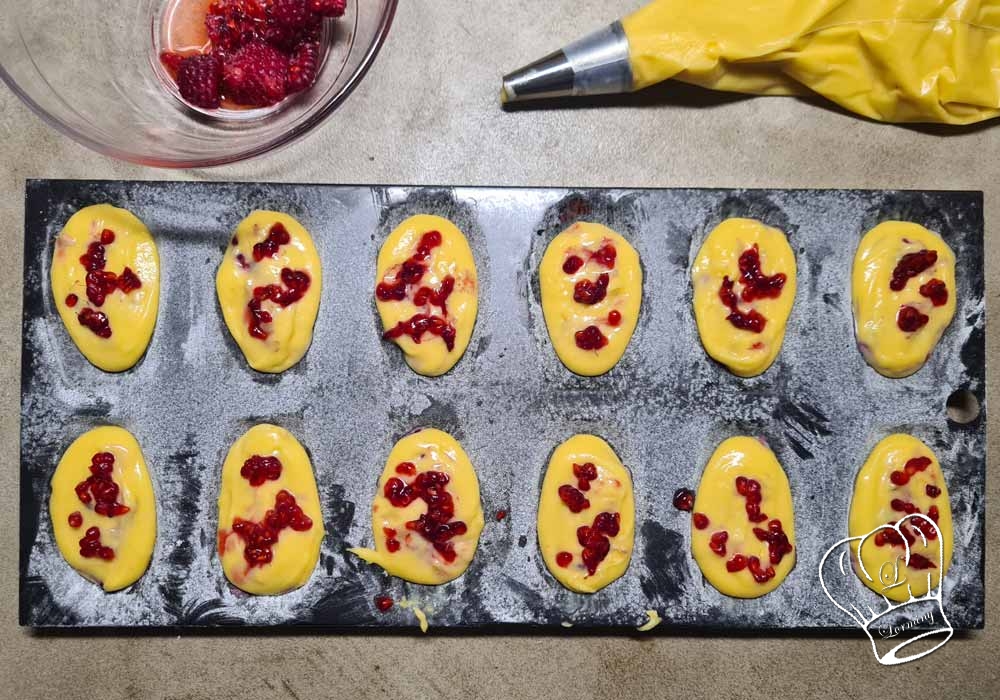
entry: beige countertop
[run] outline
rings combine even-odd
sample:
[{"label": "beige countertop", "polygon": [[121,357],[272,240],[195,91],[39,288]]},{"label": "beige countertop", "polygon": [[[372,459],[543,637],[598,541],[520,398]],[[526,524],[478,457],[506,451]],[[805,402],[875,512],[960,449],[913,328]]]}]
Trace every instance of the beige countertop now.
[{"label": "beige countertop", "polygon": [[[481,0],[401,0],[393,31],[369,75],[340,111],[303,141],[275,155],[231,167],[183,173],[148,169],[115,162],[90,152],[51,130],[0,87],[0,218],[7,223],[0,235],[15,281],[21,270],[24,179],[29,177],[239,180],[489,185],[936,188],[985,190],[987,231],[988,357],[1000,352],[999,283],[1000,241],[989,228],[1000,219],[1000,137],[997,127],[942,133],[868,123],[822,107],[792,99],[716,96],[676,85],[590,107],[504,113],[498,104],[499,75],[638,6],[638,0],[568,0],[496,2]],[[14,281],[0,310],[0,351],[11,359],[0,366],[0,450],[8,456],[0,485],[0,522],[9,542],[0,554],[0,696],[11,698],[169,698],[200,699],[285,697],[416,698],[439,697],[751,697],[780,690],[782,695],[894,697],[904,688],[924,696],[995,697],[1000,683],[1000,626],[998,480],[988,479],[987,630],[956,639],[923,660],[896,668],[878,666],[861,631],[844,635],[737,637],[680,634],[655,638],[478,636],[461,637],[262,635],[40,635],[17,627],[17,497],[19,429],[20,285]],[[996,471],[997,419],[990,420],[990,473]],[[988,393],[995,401],[998,379],[994,372]]]}]

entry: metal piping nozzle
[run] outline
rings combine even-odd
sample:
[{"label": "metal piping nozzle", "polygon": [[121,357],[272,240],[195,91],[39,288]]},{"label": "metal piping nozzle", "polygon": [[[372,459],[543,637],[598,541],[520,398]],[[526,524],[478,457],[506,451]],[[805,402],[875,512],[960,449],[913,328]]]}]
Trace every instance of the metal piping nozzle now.
[{"label": "metal piping nozzle", "polygon": [[511,103],[533,99],[629,92],[633,85],[633,76],[629,59],[628,41],[621,23],[617,21],[612,24],[582,38],[565,47],[503,77],[501,103]]}]

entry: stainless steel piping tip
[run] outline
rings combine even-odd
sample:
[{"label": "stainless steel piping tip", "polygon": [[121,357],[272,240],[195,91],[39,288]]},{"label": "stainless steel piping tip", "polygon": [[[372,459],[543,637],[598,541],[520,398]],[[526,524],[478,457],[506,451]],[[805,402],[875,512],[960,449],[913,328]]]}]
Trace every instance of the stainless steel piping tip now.
[{"label": "stainless steel piping tip", "polygon": [[632,91],[633,76],[629,59],[628,41],[620,22],[617,21],[503,77],[501,96],[501,103],[511,103],[534,99],[584,95],[612,94]]}]

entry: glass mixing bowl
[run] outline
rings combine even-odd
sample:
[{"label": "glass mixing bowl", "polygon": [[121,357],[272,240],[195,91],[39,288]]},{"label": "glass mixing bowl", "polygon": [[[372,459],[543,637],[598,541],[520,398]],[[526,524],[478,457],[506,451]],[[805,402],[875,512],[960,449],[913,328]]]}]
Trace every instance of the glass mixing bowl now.
[{"label": "glass mixing bowl", "polygon": [[326,23],[325,33],[332,39],[314,87],[269,109],[210,113],[186,107],[158,59],[162,17],[168,3],[163,0],[0,0],[0,77],[34,112],[59,130],[100,153],[145,165],[180,168],[219,165],[265,153],[303,136],[338,107],[363,78],[388,33],[398,0],[349,0],[345,16]]}]

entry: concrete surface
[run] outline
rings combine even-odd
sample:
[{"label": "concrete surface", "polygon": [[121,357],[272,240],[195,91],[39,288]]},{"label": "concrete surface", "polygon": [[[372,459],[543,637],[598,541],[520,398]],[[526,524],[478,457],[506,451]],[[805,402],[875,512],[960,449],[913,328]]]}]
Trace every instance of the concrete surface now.
[{"label": "concrete surface", "polygon": [[[996,127],[947,132],[876,125],[815,105],[789,99],[743,99],[674,88],[582,108],[506,113],[496,105],[500,74],[639,5],[635,0],[484,1],[402,0],[393,32],[368,78],[333,119],[304,141],[274,156],[222,169],[176,173],[134,167],[99,157],[48,129],[4,89],[0,89],[0,217],[6,224],[0,235],[8,260],[7,304],[0,306],[0,351],[10,359],[0,366],[0,450],[8,456],[0,485],[0,526],[9,544],[0,550],[0,698],[215,698],[428,697],[755,697],[761,695],[889,698],[905,688],[925,696],[996,697],[1000,686],[997,567],[998,535],[996,509],[989,516],[987,631],[952,641],[930,657],[898,668],[879,667],[861,633],[843,636],[736,638],[679,635],[654,639],[590,638],[324,636],[267,634],[202,636],[36,635],[17,627],[16,485],[18,444],[20,289],[23,183],[26,177],[171,178],[353,182],[555,185],[954,188],[985,190],[987,230],[988,355],[998,352],[1000,242],[990,225],[1000,219],[1000,170]],[[997,479],[988,482],[988,502],[1000,503]],[[990,447],[997,447],[997,413],[993,413]],[[994,373],[988,395],[995,401],[998,377]]]}]

